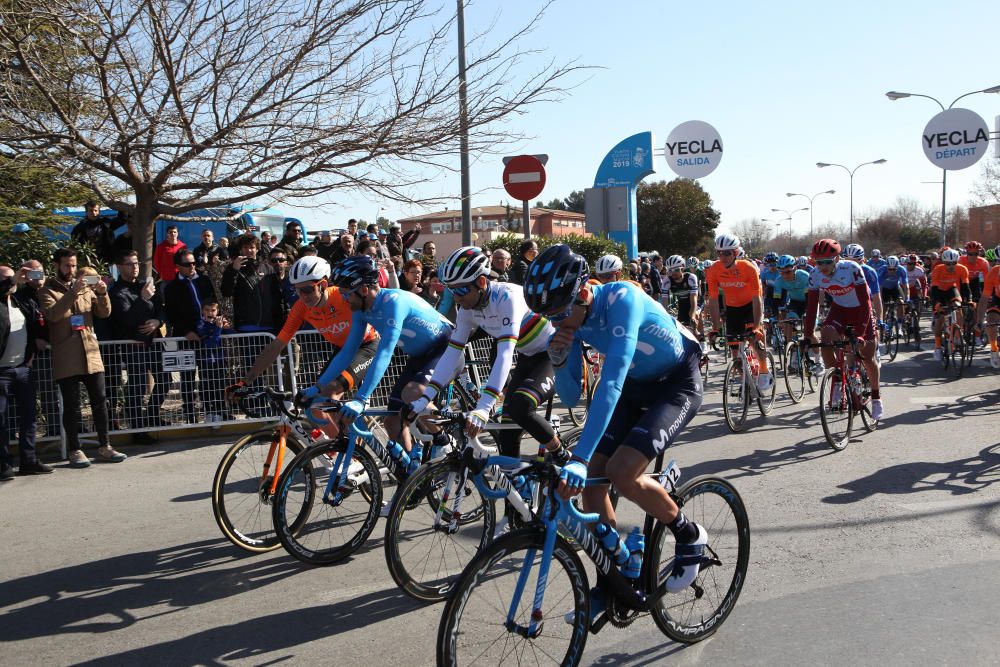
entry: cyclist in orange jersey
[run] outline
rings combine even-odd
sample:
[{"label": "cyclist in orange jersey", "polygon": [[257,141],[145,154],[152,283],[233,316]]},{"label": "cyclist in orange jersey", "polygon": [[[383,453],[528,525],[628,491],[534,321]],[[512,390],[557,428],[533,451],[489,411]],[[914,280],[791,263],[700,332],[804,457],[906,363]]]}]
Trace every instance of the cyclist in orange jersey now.
[{"label": "cyclist in orange jersey", "polygon": [[969,272],[966,267],[958,263],[960,255],[957,250],[947,248],[941,254],[941,261],[935,265],[929,282],[932,301],[934,305],[935,313],[933,324],[933,330],[935,341],[934,357],[936,361],[940,361],[942,356],[943,307],[955,303],[960,305],[963,301],[971,298],[969,283]]},{"label": "cyclist in orange jersey", "polygon": [[757,387],[763,392],[770,390],[773,380],[764,352],[762,323],[763,313],[761,283],[758,269],[753,262],[737,257],[742,250],[738,237],[730,234],[721,234],[715,238],[715,247],[720,259],[705,271],[709,312],[713,322],[720,322],[719,293],[721,288],[725,293],[727,331],[731,334],[737,334],[752,328],[758,336],[752,341],[760,363],[760,374]]},{"label": "cyclist in orange jersey", "polygon": [[990,263],[983,257],[984,251],[982,244],[977,241],[969,241],[966,245],[966,255],[959,258],[959,264],[966,267],[969,272],[969,277],[972,300],[978,302],[982,293],[986,275],[990,269]]},{"label": "cyclist in orange jersey", "polygon": [[989,341],[991,353],[991,366],[995,369],[1000,368],[1000,349],[998,349],[998,326],[1000,326],[1000,263],[996,266],[993,266],[987,274],[985,280],[984,290],[978,305],[976,321],[982,322],[985,313],[987,320],[987,334]]}]

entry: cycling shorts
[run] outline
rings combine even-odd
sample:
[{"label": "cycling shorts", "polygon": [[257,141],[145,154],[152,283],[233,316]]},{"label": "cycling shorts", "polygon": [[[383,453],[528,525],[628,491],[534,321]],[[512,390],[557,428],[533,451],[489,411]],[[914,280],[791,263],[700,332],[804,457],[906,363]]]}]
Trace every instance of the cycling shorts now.
[{"label": "cycling shorts", "polygon": [[[338,378],[343,384],[347,391],[354,391],[363,381],[369,367],[377,351],[380,340],[378,337],[373,340],[363,343],[355,354],[348,366],[341,374]],[[333,357],[327,365],[333,361]]]},{"label": "cycling shorts", "polygon": [[785,308],[786,312],[786,317],[789,319],[803,319],[806,309],[806,301],[790,300],[788,304]]},{"label": "cycling shorts", "polygon": [[755,322],[753,314],[753,304],[749,303],[742,306],[731,306],[727,307],[725,317],[727,333],[730,335],[736,335],[744,332],[748,329],[754,328]]},{"label": "cycling shorts", "polygon": [[903,285],[900,283],[894,288],[881,288],[881,295],[883,306],[886,306],[892,302],[897,301],[906,301],[906,296]]},{"label": "cycling shorts", "polygon": [[984,285],[979,281],[978,276],[970,280],[970,285],[971,299],[978,302],[981,297],[983,290]]},{"label": "cycling shorts", "polygon": [[694,324],[693,319],[690,314],[691,303],[690,298],[686,299],[681,299],[677,300],[677,314],[676,319],[682,324],[691,328]]},{"label": "cycling shorts", "polygon": [[950,306],[953,301],[961,302],[962,300],[960,291],[958,287],[953,287],[949,289],[936,289],[935,292],[936,296],[933,297],[933,302],[935,306]]},{"label": "cycling shorts", "polygon": [[[392,410],[398,410],[403,408],[402,393],[405,387],[412,382],[427,386],[442,355],[448,347],[450,332],[449,330],[448,335],[440,336],[438,342],[428,349],[423,355],[408,357],[404,366],[390,394],[388,401],[388,408]],[[464,364],[464,359],[459,358]]]},{"label": "cycling shorts", "polygon": [[661,454],[677,437],[698,411],[702,403],[703,389],[699,367],[701,352],[698,344],[683,337],[685,357],[671,372],[659,380],[640,381],[627,377],[605,434],[598,443],[596,452],[610,457],[620,445],[634,449],[650,460]]},{"label": "cycling shorts", "polygon": [[918,285],[911,284],[909,287],[909,298],[914,301],[922,297],[922,289]]},{"label": "cycling shorts", "polygon": [[990,301],[987,308],[987,312],[993,312],[1000,313],[1000,297],[995,295],[990,297]]},{"label": "cycling shorts", "polygon": [[[511,372],[504,399],[501,421],[506,423],[515,422],[539,443],[548,443],[556,436],[551,424],[537,408],[547,402],[553,396],[555,381],[553,367],[546,349],[533,355],[519,355],[517,364]],[[501,455],[515,457],[520,455],[521,430],[513,429],[505,429],[494,433]]]},{"label": "cycling shorts", "polygon": [[847,326],[853,326],[854,335],[868,341],[875,340],[874,320],[870,310],[862,308],[846,308],[835,303],[831,307],[823,326],[832,326],[839,334],[844,335]]}]

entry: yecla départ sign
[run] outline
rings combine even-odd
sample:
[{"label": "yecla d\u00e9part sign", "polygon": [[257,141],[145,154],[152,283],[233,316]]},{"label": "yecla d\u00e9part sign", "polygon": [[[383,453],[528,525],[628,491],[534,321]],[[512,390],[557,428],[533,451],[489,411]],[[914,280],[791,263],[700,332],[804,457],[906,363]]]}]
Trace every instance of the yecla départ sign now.
[{"label": "yecla d\u00e9part sign", "polygon": [[962,108],[953,108],[941,112],[933,117],[927,124],[923,132],[922,141],[923,151],[930,162],[940,168],[950,170],[961,170],[976,164],[986,153],[989,140],[989,131],[985,120],[973,111]]},{"label": "yecla d\u00e9part sign", "polygon": [[670,168],[679,176],[694,179],[706,176],[717,168],[722,159],[723,147],[720,135],[712,125],[702,121],[693,120],[682,123],[672,130],[665,143],[664,156]]}]

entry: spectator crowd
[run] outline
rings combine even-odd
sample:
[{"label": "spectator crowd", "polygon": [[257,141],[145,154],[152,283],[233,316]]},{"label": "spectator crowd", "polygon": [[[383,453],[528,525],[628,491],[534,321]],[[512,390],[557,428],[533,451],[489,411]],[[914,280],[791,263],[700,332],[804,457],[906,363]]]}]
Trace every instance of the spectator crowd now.
[{"label": "spectator crowd", "polygon": [[[431,239],[418,246],[419,228],[403,234],[399,226],[360,228],[353,218],[342,231],[320,230],[309,244],[300,223],[289,222],[280,238],[266,232],[215,239],[212,230],[203,229],[198,246],[189,249],[179,238],[177,226],[169,226],[153,252],[153,276],[141,278],[139,256],[119,222],[101,217],[98,202],[87,202],[85,218],[71,231],[72,244],[87,243],[104,263],[115,268],[108,277],[83,264],[74,247],[60,248],[50,257],[30,258],[17,267],[0,266],[0,435],[0,482],[14,478],[16,465],[9,445],[18,438],[18,474],[48,474],[53,469],[37,459],[35,443],[41,409],[46,435],[64,435],[70,467],[83,468],[95,461],[117,463],[127,458],[111,446],[110,432],[131,429],[133,443],[150,443],[149,431],[172,425],[163,411],[173,372],[179,374],[181,410],[172,415],[174,424],[216,424],[233,418],[231,408],[222,399],[228,379],[251,367],[263,348],[280,329],[298,295],[287,277],[290,266],[302,256],[317,255],[334,265],[353,255],[371,255],[380,269],[379,285],[413,291],[445,315],[454,318],[454,299],[437,277],[437,246]],[[525,241],[515,257],[500,248],[491,257],[494,279],[520,283],[539,247],[532,241]],[[85,391],[98,447],[92,459],[81,448],[81,387]],[[175,369],[164,365],[168,349],[194,360]],[[45,349],[51,361],[50,372],[40,373],[36,363]],[[225,345],[223,336],[239,339],[239,345]]]}]

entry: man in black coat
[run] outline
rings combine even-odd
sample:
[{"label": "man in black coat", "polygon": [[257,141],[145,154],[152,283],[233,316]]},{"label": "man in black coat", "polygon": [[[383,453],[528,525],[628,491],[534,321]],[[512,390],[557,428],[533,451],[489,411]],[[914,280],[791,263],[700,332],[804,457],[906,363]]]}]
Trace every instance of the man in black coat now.
[{"label": "man in black coat", "polygon": [[[119,278],[109,290],[112,307],[110,322],[113,339],[134,342],[118,344],[116,351],[119,357],[118,362],[126,371],[125,401],[126,417],[132,429],[161,427],[167,425],[160,415],[169,380],[162,366],[162,345],[155,341],[160,337],[160,327],[165,318],[161,297],[151,279],[139,282],[139,264],[137,251],[124,251],[117,260]],[[148,372],[153,374],[154,384],[148,405],[144,406]],[[144,432],[134,435],[134,442],[149,442],[149,436]]]},{"label": "man in black coat", "polygon": [[208,229],[203,229],[201,235],[201,243],[195,247],[192,251],[195,257],[196,267],[199,273],[204,275],[208,270],[209,266],[229,259],[229,254],[227,250],[214,242],[214,234],[212,230]]},{"label": "man in black coat", "polygon": [[105,263],[110,264],[115,260],[113,256],[115,241],[115,230],[124,223],[100,215],[100,203],[92,200],[85,204],[86,217],[71,230],[71,237],[75,243],[90,243],[95,248],[98,255]]},{"label": "man in black coat", "polygon": [[[183,248],[174,255],[174,261],[177,266],[177,279],[168,282],[163,290],[166,317],[171,326],[171,334],[176,337],[182,337],[186,339],[180,342],[180,349],[199,350],[201,338],[196,330],[201,319],[201,307],[203,303],[215,301],[214,289],[208,277],[198,276],[193,252]],[[197,409],[194,401],[195,387],[195,369],[180,371],[184,418],[189,423],[197,423]]]}]

